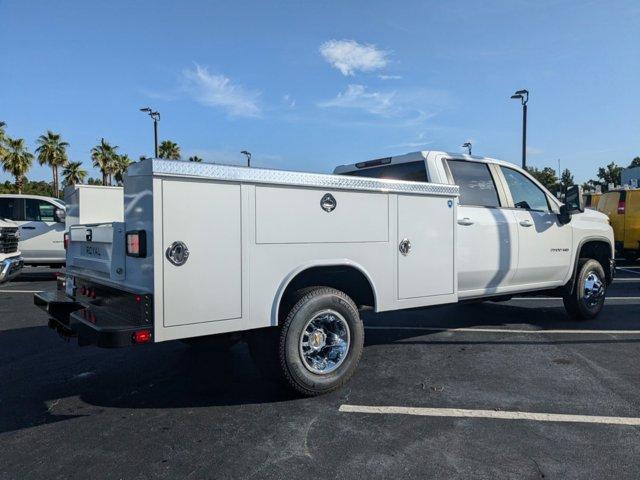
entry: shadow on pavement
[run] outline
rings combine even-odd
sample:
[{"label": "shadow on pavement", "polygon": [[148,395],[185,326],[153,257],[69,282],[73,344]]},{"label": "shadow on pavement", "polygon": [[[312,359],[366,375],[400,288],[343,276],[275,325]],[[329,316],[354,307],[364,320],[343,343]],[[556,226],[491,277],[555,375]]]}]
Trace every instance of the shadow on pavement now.
[{"label": "shadow on pavement", "polygon": [[[273,377],[263,374],[249,355],[246,345],[241,342],[226,350],[203,350],[175,342],[111,350],[76,346],[74,341],[66,344],[45,326],[6,330],[0,333],[0,376],[3,385],[0,391],[0,432],[12,431],[88,415],[100,414],[102,408],[139,409],[189,408],[287,402],[297,399]],[[640,327],[640,318],[628,315],[629,305],[608,305],[600,318],[590,322],[574,322],[567,320],[562,308],[528,308],[509,305],[480,304],[451,306],[365,316],[365,325],[474,327],[519,324],[529,324],[540,328],[625,329]],[[395,343],[508,344],[611,343],[640,343],[640,339],[589,337],[573,340],[544,338],[519,341],[462,338],[455,341],[448,339],[423,339],[438,332],[403,330],[368,330],[366,346]]]}]

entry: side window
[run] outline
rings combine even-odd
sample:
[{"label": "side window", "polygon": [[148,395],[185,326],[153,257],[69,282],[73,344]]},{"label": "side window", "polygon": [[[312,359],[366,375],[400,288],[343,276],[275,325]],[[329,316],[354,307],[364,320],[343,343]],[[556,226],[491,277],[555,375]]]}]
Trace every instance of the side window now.
[{"label": "side window", "polygon": [[513,169],[500,166],[501,170],[509,187],[515,207],[528,210],[548,211],[550,210],[546,194],[534,183],[523,174]]},{"label": "side window", "polygon": [[26,205],[25,219],[28,221],[34,221],[55,222],[55,206],[48,202],[35,199],[25,199]]},{"label": "side window", "polygon": [[411,181],[427,182],[427,175],[425,165],[422,160],[417,162],[411,162],[396,164],[392,164],[380,167],[376,167],[348,172],[345,175],[375,178],[386,179],[393,179]]},{"label": "side window", "polygon": [[19,221],[22,220],[21,209],[21,199],[15,198],[0,198],[0,218],[4,218],[15,221]]},{"label": "side window", "polygon": [[487,165],[483,163],[457,160],[446,160],[454,180],[460,189],[460,196],[459,203],[462,205],[492,207],[499,207],[500,205],[497,191],[491,174]]}]

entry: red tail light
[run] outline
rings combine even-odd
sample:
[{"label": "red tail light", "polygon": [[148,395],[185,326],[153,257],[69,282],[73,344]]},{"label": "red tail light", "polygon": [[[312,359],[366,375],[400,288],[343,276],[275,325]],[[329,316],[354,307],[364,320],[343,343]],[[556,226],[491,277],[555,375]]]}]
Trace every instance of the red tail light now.
[{"label": "red tail light", "polygon": [[625,214],[626,208],[626,202],[622,200],[621,199],[618,203],[617,212],[619,214]]},{"label": "red tail light", "polygon": [[146,233],[143,229],[138,231],[131,231],[126,233],[126,246],[127,256],[138,257],[142,258],[146,257]]},{"label": "red tail light", "polygon": [[63,237],[64,243],[64,248],[65,250],[68,249],[70,241],[70,234],[67,232],[65,232]]},{"label": "red tail light", "polygon": [[133,339],[134,343],[148,343],[151,339],[151,331],[149,330],[140,330],[133,333]]}]

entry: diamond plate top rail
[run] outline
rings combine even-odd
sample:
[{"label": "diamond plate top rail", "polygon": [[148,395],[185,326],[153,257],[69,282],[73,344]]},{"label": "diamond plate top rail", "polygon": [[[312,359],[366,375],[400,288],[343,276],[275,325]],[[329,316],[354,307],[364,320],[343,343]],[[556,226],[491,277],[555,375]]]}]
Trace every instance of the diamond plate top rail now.
[{"label": "diamond plate top rail", "polygon": [[204,178],[227,181],[266,184],[291,185],[329,189],[376,191],[381,192],[404,193],[443,196],[459,196],[459,189],[458,185],[453,185],[430,183],[340,175],[322,174],[270,169],[253,168],[193,162],[162,160],[153,159],[151,165],[153,174],[164,176],[175,176]]}]

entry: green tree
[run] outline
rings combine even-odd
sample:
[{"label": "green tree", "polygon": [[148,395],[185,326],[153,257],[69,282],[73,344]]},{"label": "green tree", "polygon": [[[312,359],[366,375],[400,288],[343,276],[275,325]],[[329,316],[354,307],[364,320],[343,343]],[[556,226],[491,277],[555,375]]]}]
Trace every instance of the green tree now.
[{"label": "green tree", "polygon": [[61,139],[61,135],[48,130],[45,134],[40,136],[36,142],[39,146],[36,149],[37,158],[40,165],[48,165],[52,170],[54,195],[59,198],[59,180],[58,169],[65,166],[68,160],[66,150],[69,144]]},{"label": "green tree", "polygon": [[194,156],[190,156],[188,159],[188,161],[193,162],[202,163],[203,161],[203,159],[202,158],[195,155]]},{"label": "green tree", "polygon": [[102,138],[100,144],[92,148],[91,153],[91,157],[93,161],[93,165],[101,171],[102,175],[102,185],[111,185],[111,178],[116,168],[118,154],[117,151],[118,146],[112,146]]},{"label": "green tree", "polygon": [[15,180],[15,185],[20,195],[22,192],[25,176],[32,164],[34,156],[27,149],[25,145],[24,139],[12,139],[7,137],[5,142],[7,151],[2,160],[3,170],[14,176]]},{"label": "green tree", "polygon": [[621,173],[623,168],[617,165],[613,161],[604,168],[601,166],[598,170],[597,176],[600,180],[600,182],[603,187],[608,189],[608,185],[611,183],[615,185],[620,185],[621,181]]},{"label": "green tree", "polygon": [[86,177],[88,173],[86,170],[82,169],[82,162],[68,162],[63,171],[63,177],[65,185],[75,185],[83,182]]},{"label": "green tree", "polygon": [[114,177],[119,186],[123,184],[124,175],[127,171],[129,167],[133,162],[126,153],[122,155],[118,155],[114,172]]},{"label": "green tree", "polygon": [[640,167],[640,156],[636,156],[630,163],[628,168]]},{"label": "green tree", "polygon": [[87,182],[88,185],[103,185],[103,181],[101,179],[97,178],[89,178]]},{"label": "green tree", "polygon": [[558,179],[555,170],[550,167],[544,167],[543,169],[539,169],[535,167],[527,167],[527,171],[550,191],[555,193],[557,189]]},{"label": "green tree", "polygon": [[7,150],[6,149],[6,141],[7,139],[5,130],[6,124],[5,122],[1,121],[0,122],[0,162],[1,164],[2,160],[6,154]]},{"label": "green tree", "polygon": [[159,158],[166,159],[175,160],[179,160],[181,157],[180,147],[176,143],[169,140],[165,140],[160,143],[159,148]]},{"label": "green tree", "polygon": [[560,179],[560,187],[562,192],[566,192],[567,189],[572,186],[575,185],[574,178],[572,174],[569,169],[565,169],[564,171],[563,169]]}]

